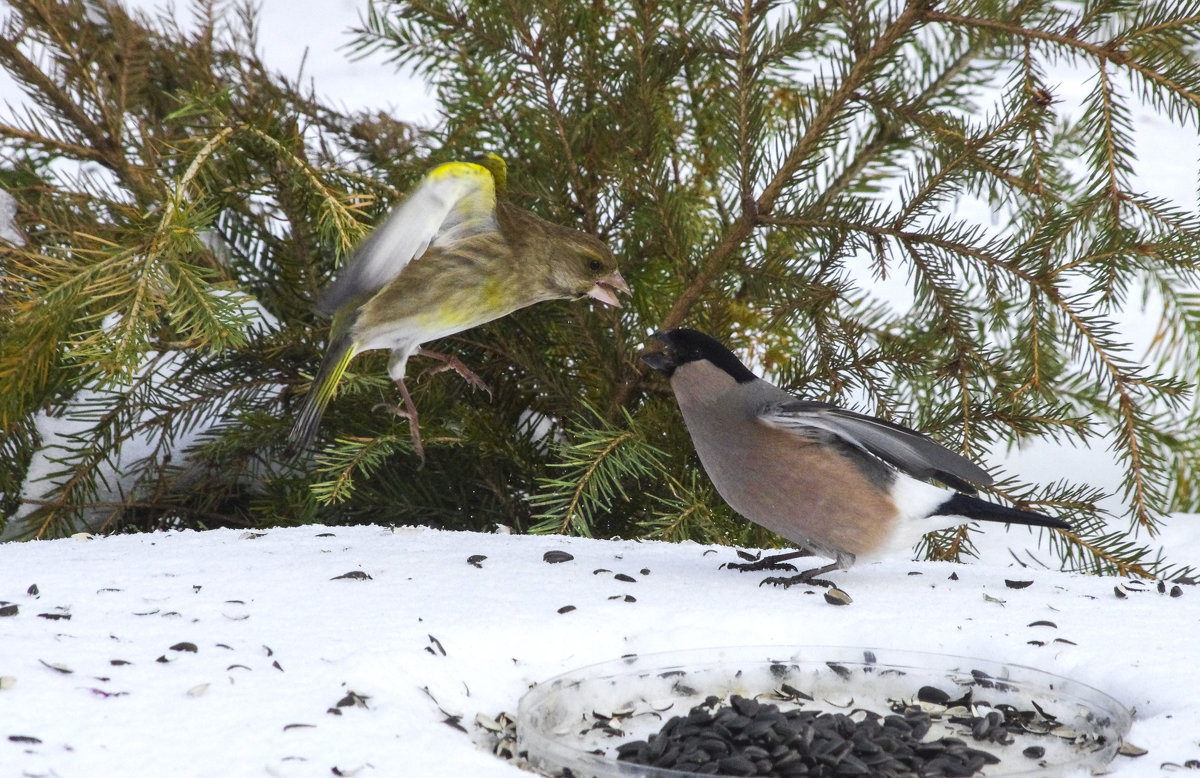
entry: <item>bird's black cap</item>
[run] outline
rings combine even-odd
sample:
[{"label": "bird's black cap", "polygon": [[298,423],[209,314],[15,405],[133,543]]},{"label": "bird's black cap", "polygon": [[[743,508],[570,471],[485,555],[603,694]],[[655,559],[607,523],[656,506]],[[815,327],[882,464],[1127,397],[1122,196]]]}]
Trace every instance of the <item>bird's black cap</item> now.
[{"label": "bird's black cap", "polygon": [[687,328],[680,328],[672,330],[656,332],[651,337],[665,345],[665,351],[646,354],[641,357],[650,367],[661,372],[670,377],[676,368],[690,362],[706,360],[724,371],[740,383],[756,380],[757,376],[751,371],[728,349],[717,340],[701,332]]}]

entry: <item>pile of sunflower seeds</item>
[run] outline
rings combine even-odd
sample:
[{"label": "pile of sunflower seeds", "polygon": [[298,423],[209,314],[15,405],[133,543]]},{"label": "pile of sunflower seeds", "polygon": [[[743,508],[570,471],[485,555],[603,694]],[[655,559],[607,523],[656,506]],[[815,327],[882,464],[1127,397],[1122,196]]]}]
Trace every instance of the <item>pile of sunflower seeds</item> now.
[{"label": "pile of sunflower seeds", "polygon": [[[972,776],[985,766],[1001,761],[994,754],[968,746],[964,740],[948,736],[925,742],[933,722],[929,713],[914,707],[886,716],[860,709],[847,714],[798,709],[782,711],[775,705],[732,695],[727,706],[721,706],[718,697],[711,696],[684,716],[675,716],[646,740],[626,742],[617,747],[618,759],[661,768],[727,776],[777,776],[781,778],[817,778],[854,776],[944,778]],[[994,738],[989,725],[980,732],[981,740]]]}]

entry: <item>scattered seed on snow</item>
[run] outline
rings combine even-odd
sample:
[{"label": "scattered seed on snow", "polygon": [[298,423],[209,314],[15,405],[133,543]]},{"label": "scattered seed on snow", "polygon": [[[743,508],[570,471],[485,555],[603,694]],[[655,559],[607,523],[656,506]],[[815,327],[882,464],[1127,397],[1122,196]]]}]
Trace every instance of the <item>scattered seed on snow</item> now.
[{"label": "scattered seed on snow", "polygon": [[1029,627],[1037,627],[1044,626],[1053,628],[1057,629],[1057,624],[1051,621],[1045,620],[1036,620],[1026,625]]},{"label": "scattered seed on snow", "polygon": [[36,597],[39,596],[39,589],[36,583],[29,585],[26,593],[30,596]]},{"label": "scattered seed on snow", "polygon": [[566,605],[561,607],[556,611],[560,614],[564,614],[575,610],[577,606],[570,605]]},{"label": "scattered seed on snow", "polygon": [[183,652],[198,653],[198,647],[193,643],[184,641],[175,644],[169,647],[169,650]]},{"label": "scattered seed on snow", "polygon": [[475,554],[467,558],[467,563],[477,568],[482,569],[482,562],[487,559],[487,555]]},{"label": "scattered seed on snow", "polygon": [[241,669],[249,671],[253,671],[251,667],[241,664],[230,664],[226,669],[227,672],[236,669]]},{"label": "scattered seed on snow", "polygon": [[[439,654],[442,656],[448,656],[441,642],[437,638],[432,635],[428,635],[428,638],[432,646],[426,646],[425,650],[432,654]],[[436,647],[436,652],[434,651],[434,647]]]},{"label": "scattered seed on snow", "polygon": [[1032,585],[1034,581],[1032,580],[1017,580],[1005,579],[1005,586],[1011,589],[1023,589]]},{"label": "scattered seed on snow", "polygon": [[0,617],[7,617],[17,615],[19,612],[19,606],[15,604],[5,604],[0,606]]},{"label": "scattered seed on snow", "polygon": [[349,579],[354,580],[373,580],[371,576],[365,572],[360,570],[354,570],[334,577],[329,580]]},{"label": "scattered seed on snow", "polygon": [[74,671],[62,664],[58,663],[49,663],[43,660],[39,659],[39,662],[46,667],[57,672],[64,674],[72,674]]},{"label": "scattered seed on snow", "polygon": [[9,735],[8,740],[15,743],[36,744],[41,744],[42,740],[34,736],[22,735]]},{"label": "scattered seed on snow", "polygon": [[853,601],[849,594],[842,590],[836,587],[831,587],[825,591],[823,595],[826,602],[832,605],[839,606],[850,605]]},{"label": "scattered seed on snow", "polygon": [[557,550],[549,550],[544,553],[543,557],[543,561],[549,564],[556,564],[571,561],[575,558],[568,552]]},{"label": "scattered seed on snow", "polygon": [[315,728],[316,725],[304,723],[297,723],[293,724],[288,724],[283,727],[283,731],[288,731],[293,729],[310,728]]},{"label": "scattered seed on snow", "polygon": [[120,659],[114,659],[110,661],[110,665],[115,666],[122,666],[132,664],[129,661]]},{"label": "scattered seed on snow", "polygon": [[349,689],[346,695],[335,704],[338,708],[349,707],[368,708],[367,701],[371,697],[367,695],[361,695]]},{"label": "scattered seed on snow", "polygon": [[1118,754],[1123,756],[1132,757],[1140,757],[1149,753],[1147,749],[1140,747],[1128,742],[1123,742],[1118,749]]},{"label": "scattered seed on snow", "polygon": [[42,618],[50,620],[70,620],[72,617],[70,613],[66,612],[49,612],[37,614],[39,618]]},{"label": "scattered seed on snow", "polygon": [[614,579],[624,582],[636,582],[636,579],[626,574],[622,573],[618,573],[614,575]]}]

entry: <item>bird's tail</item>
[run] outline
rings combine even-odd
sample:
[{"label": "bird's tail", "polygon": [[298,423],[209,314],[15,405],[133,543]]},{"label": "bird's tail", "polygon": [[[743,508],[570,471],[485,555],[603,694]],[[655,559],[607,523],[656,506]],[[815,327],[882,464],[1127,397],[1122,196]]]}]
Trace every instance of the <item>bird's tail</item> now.
[{"label": "bird's tail", "polygon": [[309,447],[315,435],[322,416],[331,398],[340,379],[356,352],[349,333],[340,336],[331,343],[324,356],[289,435],[287,450],[289,455],[296,456]]},{"label": "bird's tail", "polygon": [[1033,512],[1005,506],[960,493],[956,493],[948,500],[940,505],[931,515],[947,515],[962,516],[969,519],[1047,527],[1068,530],[1072,529],[1071,525],[1059,519]]}]

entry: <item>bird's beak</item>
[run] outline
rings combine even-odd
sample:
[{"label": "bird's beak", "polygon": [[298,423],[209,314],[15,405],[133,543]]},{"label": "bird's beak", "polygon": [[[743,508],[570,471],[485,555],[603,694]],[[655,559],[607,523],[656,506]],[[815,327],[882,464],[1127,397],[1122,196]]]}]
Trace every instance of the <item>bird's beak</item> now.
[{"label": "bird's beak", "polygon": [[677,367],[668,342],[663,336],[663,332],[656,332],[650,337],[662,344],[662,349],[644,352],[640,355],[640,359],[651,368],[668,376],[669,377]]},{"label": "bird's beak", "polygon": [[620,307],[620,302],[616,295],[617,292],[632,294],[630,289],[618,271],[614,271],[607,275],[596,279],[593,286],[586,295],[603,303],[616,307]]},{"label": "bird's beak", "polygon": [[643,362],[651,368],[659,372],[665,373],[669,373],[674,366],[669,354],[664,351],[642,353],[640,357]]}]

